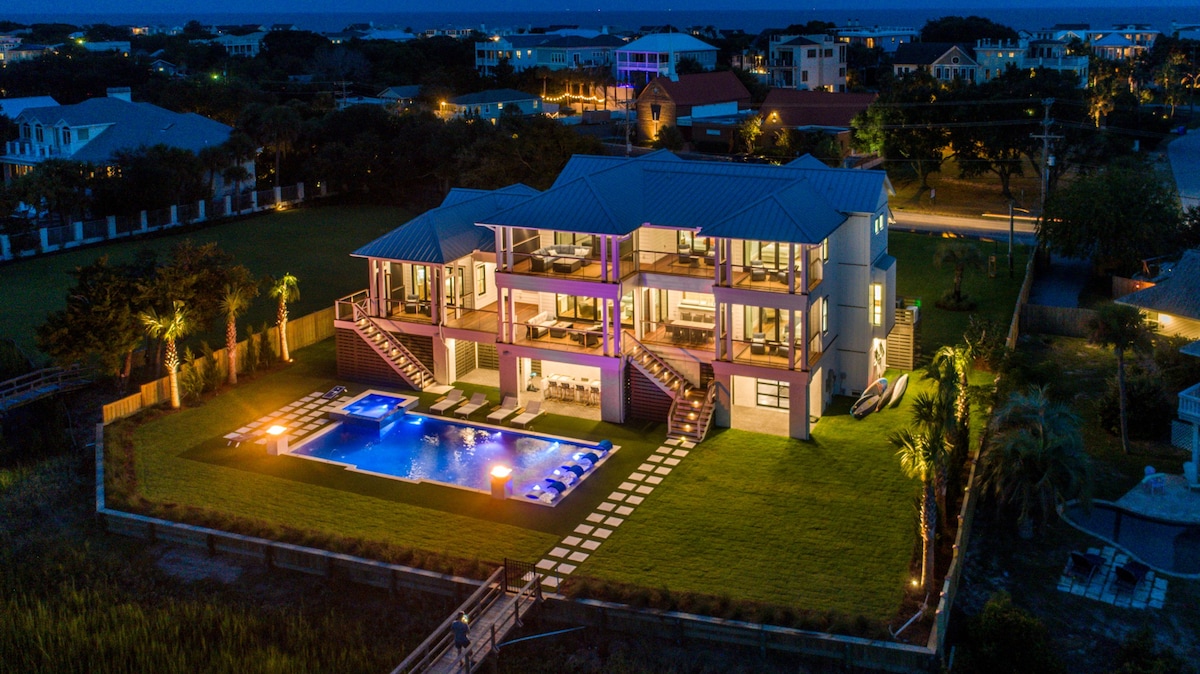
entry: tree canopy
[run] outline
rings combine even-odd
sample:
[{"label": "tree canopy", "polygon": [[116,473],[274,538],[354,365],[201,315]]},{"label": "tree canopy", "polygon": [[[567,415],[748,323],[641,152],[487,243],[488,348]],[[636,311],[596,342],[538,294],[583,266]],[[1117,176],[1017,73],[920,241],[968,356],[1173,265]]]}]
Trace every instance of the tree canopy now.
[{"label": "tree canopy", "polygon": [[974,46],[977,40],[982,39],[996,41],[1016,41],[1019,37],[1016,31],[1010,27],[995,22],[987,18],[973,15],[968,17],[956,16],[946,16],[930,20],[922,27],[920,36],[922,42],[939,42],[958,43]]}]

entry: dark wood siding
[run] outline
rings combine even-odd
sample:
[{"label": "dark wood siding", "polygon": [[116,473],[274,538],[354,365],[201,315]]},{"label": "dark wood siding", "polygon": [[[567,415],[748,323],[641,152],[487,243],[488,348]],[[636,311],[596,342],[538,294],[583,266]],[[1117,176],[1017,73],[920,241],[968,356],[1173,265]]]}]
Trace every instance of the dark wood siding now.
[{"label": "dark wood siding", "polygon": [[626,368],[627,383],[626,388],[628,418],[666,423],[673,399],[656,384],[647,378],[636,367],[630,366]]},{"label": "dark wood siding", "polygon": [[479,343],[477,347],[478,360],[477,361],[478,367],[482,369],[499,370],[498,353],[495,344]]},{"label": "dark wood siding", "polygon": [[337,369],[339,378],[360,382],[399,388],[412,388],[355,330],[344,328],[337,328],[336,335]]},{"label": "dark wood siding", "polygon": [[456,376],[460,378],[476,368],[476,343],[463,340],[457,340],[455,344],[456,356]]}]

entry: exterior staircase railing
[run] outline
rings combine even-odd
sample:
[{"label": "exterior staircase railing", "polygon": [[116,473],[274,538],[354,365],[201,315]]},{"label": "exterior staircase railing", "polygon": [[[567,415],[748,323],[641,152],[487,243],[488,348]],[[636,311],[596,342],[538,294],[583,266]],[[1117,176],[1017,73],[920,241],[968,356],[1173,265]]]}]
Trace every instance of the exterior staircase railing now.
[{"label": "exterior staircase railing", "polygon": [[5,381],[0,382],[0,412],[8,410],[60,392],[81,388],[91,382],[93,372],[89,369],[81,367],[52,367],[34,371]]},{"label": "exterior staircase railing", "polygon": [[694,442],[699,443],[705,438],[712,425],[715,408],[715,396],[717,389],[716,385],[711,385],[703,393],[703,398],[700,397],[700,390],[690,391],[688,395],[676,398],[671,406],[668,419],[668,434],[672,436],[685,437]]},{"label": "exterior staircase railing", "polygon": [[417,390],[422,390],[435,382],[433,373],[399,340],[373,320],[368,313],[363,299],[362,303],[357,302],[353,303],[353,314],[355,330],[378,353],[392,366],[393,370]]},{"label": "exterior staircase railing", "polygon": [[627,332],[623,337],[627,345],[627,355],[631,363],[640,371],[657,384],[660,388],[674,399],[685,396],[694,388],[688,380],[666,361]]}]

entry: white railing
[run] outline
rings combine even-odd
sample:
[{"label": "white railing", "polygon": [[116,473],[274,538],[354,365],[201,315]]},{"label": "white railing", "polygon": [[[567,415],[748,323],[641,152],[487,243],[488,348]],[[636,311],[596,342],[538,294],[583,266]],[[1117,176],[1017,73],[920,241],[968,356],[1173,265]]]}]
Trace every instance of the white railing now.
[{"label": "white railing", "polygon": [[1200,423],[1200,383],[1198,383],[1180,393],[1179,398],[1178,416],[1183,419],[1195,423]]}]

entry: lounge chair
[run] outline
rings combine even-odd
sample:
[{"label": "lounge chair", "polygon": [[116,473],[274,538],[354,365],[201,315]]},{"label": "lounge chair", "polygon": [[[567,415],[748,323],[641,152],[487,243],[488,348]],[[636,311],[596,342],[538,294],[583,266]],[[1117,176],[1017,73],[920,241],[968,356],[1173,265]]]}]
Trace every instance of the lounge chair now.
[{"label": "lounge chair", "polygon": [[1126,590],[1133,593],[1137,587],[1150,570],[1147,566],[1134,560],[1130,560],[1125,563],[1114,568],[1115,575],[1114,586],[1117,591]]},{"label": "lounge chair", "polygon": [[487,419],[489,422],[500,423],[518,411],[518,399],[514,396],[505,396],[501,404],[490,413],[488,414]]},{"label": "lounge chair", "polygon": [[535,400],[530,402],[522,413],[512,418],[510,422],[513,427],[528,428],[533,421],[543,414],[542,410],[540,409],[541,401]]},{"label": "lounge chair", "polygon": [[1092,577],[1099,568],[1103,567],[1105,559],[1099,555],[1090,553],[1083,553],[1072,551],[1067,566],[1065,570],[1065,574],[1083,583],[1089,583]]},{"label": "lounge chair", "polygon": [[750,350],[752,355],[766,355],[766,344],[765,333],[757,332],[759,333],[753,333],[752,337]]},{"label": "lounge chair", "polygon": [[430,406],[430,411],[440,414],[444,414],[449,410],[457,405],[461,404],[464,400],[462,390],[456,389],[452,389],[446,396],[439,401]]},{"label": "lounge chair", "polygon": [[455,416],[465,419],[486,405],[487,401],[486,395],[482,393],[475,393],[467,404],[457,407],[454,411]]}]

